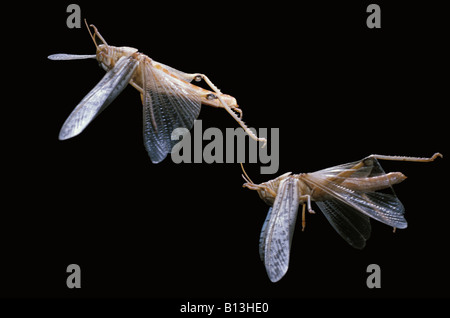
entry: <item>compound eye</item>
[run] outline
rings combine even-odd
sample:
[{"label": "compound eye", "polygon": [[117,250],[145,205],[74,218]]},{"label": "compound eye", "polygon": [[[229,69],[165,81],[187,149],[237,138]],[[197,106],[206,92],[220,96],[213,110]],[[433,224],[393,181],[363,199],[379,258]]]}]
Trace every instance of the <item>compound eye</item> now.
[{"label": "compound eye", "polygon": [[209,93],[209,95],[208,93],[206,97],[208,101],[209,100],[217,99],[217,96],[215,94]]}]

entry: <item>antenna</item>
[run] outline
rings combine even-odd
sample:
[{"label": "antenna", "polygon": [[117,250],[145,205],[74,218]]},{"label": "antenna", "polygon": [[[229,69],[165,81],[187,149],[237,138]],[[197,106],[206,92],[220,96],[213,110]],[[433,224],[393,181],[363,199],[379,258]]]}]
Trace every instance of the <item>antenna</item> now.
[{"label": "antenna", "polygon": [[94,43],[94,44],[98,50],[98,47],[95,40],[95,36],[93,36],[87,23],[87,21],[88,20],[84,19],[85,24],[90,35]]},{"label": "antenna", "polygon": [[94,30],[94,36],[91,32],[88,24],[86,19],[84,19],[84,21],[88,30],[89,33],[97,49],[99,49],[98,48],[97,44],[95,40],[95,36],[99,36],[97,37],[104,43],[102,44],[108,45],[106,41],[104,39],[100,34],[95,26],[92,24],[89,26],[92,27]]}]

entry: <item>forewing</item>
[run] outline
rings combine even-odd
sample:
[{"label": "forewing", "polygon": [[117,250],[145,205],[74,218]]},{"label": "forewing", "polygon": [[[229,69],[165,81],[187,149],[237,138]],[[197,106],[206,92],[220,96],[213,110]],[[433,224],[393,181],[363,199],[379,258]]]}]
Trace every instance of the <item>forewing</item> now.
[{"label": "forewing", "polygon": [[260,236],[259,247],[259,252],[261,260],[262,261],[264,262],[265,260],[265,254],[266,242],[268,230],[268,224],[272,217],[272,207],[270,207],[267,215],[262,228]]},{"label": "forewing", "polygon": [[95,54],[91,55],[83,55],[71,54],[67,54],[61,53],[63,54],[56,54],[50,55],[49,54],[48,59],[53,60],[70,60],[89,59],[95,59],[96,57],[96,55]]},{"label": "forewing", "polygon": [[138,64],[137,60],[131,56],[129,57],[121,57],[110,71],[108,71],[99,83],[85,96],[68,117],[62,127],[59,136],[59,140],[64,140],[75,136],[82,132],[89,123],[114,100],[127,85],[134,72],[134,71]]},{"label": "forewing", "polygon": [[337,233],[352,246],[356,248],[361,249],[365,247],[366,240],[370,237],[371,228],[370,224],[370,220],[368,216],[361,213],[347,204],[335,199],[316,202],[320,209]]},{"label": "forewing", "polygon": [[312,173],[303,175],[302,178],[314,191],[316,197],[322,197],[323,201],[335,199],[364,214],[374,219],[393,227],[400,228],[407,228],[407,223],[404,217],[404,207],[395,194],[392,187],[388,187],[387,192],[380,192],[359,190],[351,189],[345,186],[345,179],[350,178],[355,180],[359,178],[366,178],[365,180],[385,174],[378,161],[372,157],[367,157],[361,161],[329,168]]},{"label": "forewing", "polygon": [[195,87],[184,81],[174,77],[152,66],[150,61],[144,61],[142,65],[143,79],[143,127],[144,143],[147,151],[153,163],[157,163],[162,161],[172,149],[173,146],[180,141],[171,139],[172,132],[177,128],[186,128],[190,130],[199,114],[201,106],[201,98]]},{"label": "forewing", "polygon": [[262,230],[260,244],[260,254],[264,261],[267,273],[272,282],[277,282],[284,276],[288,269],[291,244],[294,231],[299,203],[298,182],[296,178],[289,177],[281,182],[273,207],[269,212],[268,218],[265,223]]}]

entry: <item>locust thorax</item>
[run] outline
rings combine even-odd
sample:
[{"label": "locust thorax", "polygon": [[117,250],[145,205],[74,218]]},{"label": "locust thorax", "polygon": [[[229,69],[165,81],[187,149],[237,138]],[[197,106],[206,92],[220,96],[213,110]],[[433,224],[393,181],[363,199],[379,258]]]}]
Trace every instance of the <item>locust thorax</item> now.
[{"label": "locust thorax", "polygon": [[98,45],[96,55],[97,55],[97,59],[101,67],[106,71],[107,71],[114,67],[115,63],[123,56],[127,57],[138,51],[136,48],[128,47],[125,46],[121,47],[116,47],[103,44]]}]

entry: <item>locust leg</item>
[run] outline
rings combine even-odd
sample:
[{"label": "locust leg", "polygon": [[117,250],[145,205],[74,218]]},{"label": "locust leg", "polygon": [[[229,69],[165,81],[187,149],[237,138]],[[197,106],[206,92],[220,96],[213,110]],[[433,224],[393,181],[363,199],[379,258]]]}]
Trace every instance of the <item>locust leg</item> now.
[{"label": "locust leg", "polygon": [[306,226],[305,210],[306,204],[303,204],[302,209],[302,230],[303,232]]},{"label": "locust leg", "polygon": [[[382,155],[373,154],[357,163],[353,167],[342,172],[333,177],[326,180],[330,182],[343,183],[348,178],[350,178],[353,173],[364,166],[374,164],[369,159],[371,158],[379,160],[403,161],[418,162],[429,162],[433,161],[438,157],[444,157],[439,153],[435,153],[432,157],[428,158],[418,157],[396,156]],[[316,189],[315,195],[319,196],[324,193],[320,190]]]},{"label": "locust leg", "polygon": [[194,74],[191,75],[194,76],[195,81],[199,81],[202,79],[206,82],[209,87],[217,94],[217,97],[225,110],[233,117],[249,136],[254,140],[263,142],[263,146],[261,147],[266,147],[267,140],[264,138],[257,137],[247,126],[243,121],[242,118],[242,112],[240,112],[240,116],[238,117],[237,115],[227,103],[222,99],[221,94],[222,94],[216,85],[213,84],[206,75],[198,73]]},{"label": "locust leg", "polygon": [[303,203],[302,212],[302,230],[303,232],[306,226],[306,215],[305,210],[306,206],[308,208],[308,212],[312,214],[316,214],[315,213],[311,206],[311,196],[309,195],[303,195],[298,198],[305,203]]},{"label": "locust leg", "polygon": [[[343,183],[346,179],[350,177],[353,173],[365,165],[367,163],[363,162],[366,160],[361,160],[361,161],[355,164],[351,169],[347,169],[345,170],[333,177],[327,178],[327,182]],[[311,195],[316,198],[318,198],[326,194],[324,191],[317,187],[315,187]]]},{"label": "locust leg", "polygon": [[371,157],[377,159],[383,160],[400,161],[421,162],[430,162],[434,161],[437,157],[439,157],[443,158],[443,155],[439,153],[435,153],[432,157],[428,158],[421,157],[417,157],[397,156],[381,155],[373,154],[368,157]]},{"label": "locust leg", "polygon": [[222,106],[215,106],[225,108],[227,106],[234,111],[238,113],[239,113],[239,118],[242,119],[243,113],[241,109],[239,109],[237,105],[231,105],[224,102],[223,98],[220,98],[222,94],[220,90],[217,86],[213,84],[211,80],[205,75],[200,73],[194,73],[190,74],[184,73],[184,77],[188,82],[192,82],[194,79],[197,83],[203,79],[207,84],[217,95],[214,95],[213,98],[217,98],[221,102]]},{"label": "locust leg", "polygon": [[[352,176],[354,170],[355,171],[366,165],[373,165],[371,158],[378,160],[402,161],[417,162],[429,162],[433,161],[438,157],[444,157],[439,153],[435,153],[432,157],[428,158],[418,157],[396,156],[382,155],[373,154],[357,163],[357,164],[350,169],[347,170],[328,180],[336,182],[339,177],[342,184],[352,189],[357,189],[358,187],[367,191],[375,191],[379,189],[383,189],[393,185],[402,181],[406,178],[402,173],[396,172],[385,174],[381,176],[371,177],[369,184],[362,184],[351,186],[351,184],[347,184],[346,180]],[[362,179],[361,182],[365,182]]]},{"label": "locust leg", "polygon": [[303,195],[299,197],[300,201],[306,202],[308,210],[309,213],[314,214],[315,214],[315,213],[311,206],[311,196],[309,195]]},{"label": "locust leg", "polygon": [[133,86],[136,90],[138,90],[141,95],[141,99],[143,103],[143,89],[139,86],[132,80],[130,80],[129,84]]}]

